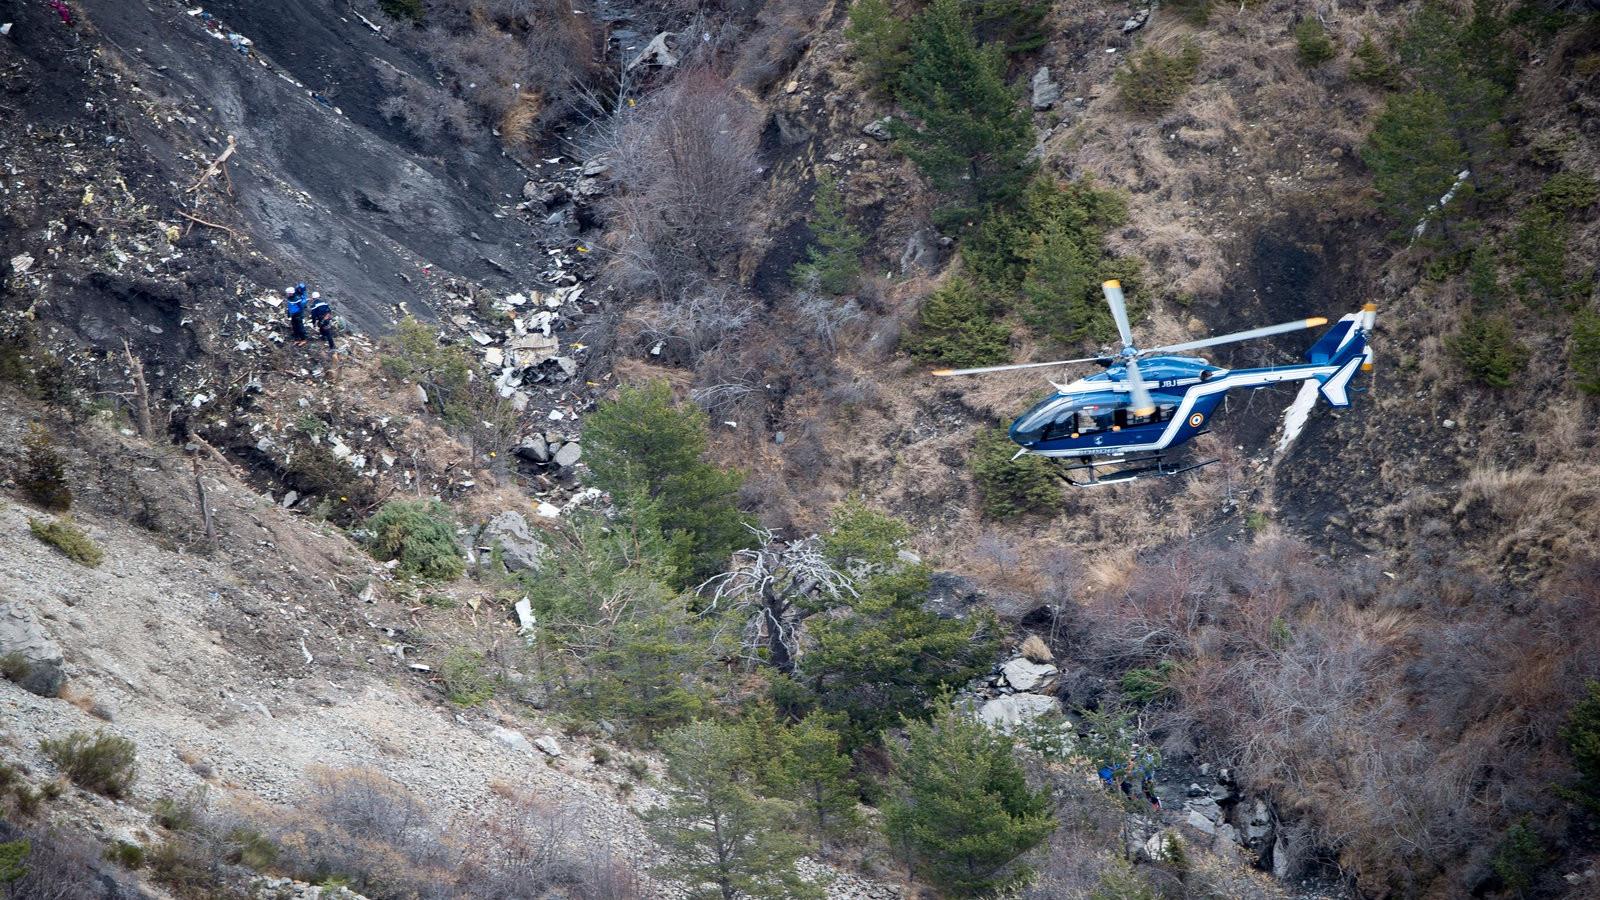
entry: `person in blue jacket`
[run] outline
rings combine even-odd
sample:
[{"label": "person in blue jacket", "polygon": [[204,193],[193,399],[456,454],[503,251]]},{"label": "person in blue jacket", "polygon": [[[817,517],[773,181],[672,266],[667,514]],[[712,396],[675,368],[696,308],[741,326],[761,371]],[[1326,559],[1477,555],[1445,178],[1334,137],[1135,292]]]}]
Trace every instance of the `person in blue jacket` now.
[{"label": "person in blue jacket", "polygon": [[307,289],[305,283],[299,283],[294,287],[285,289],[286,299],[285,311],[290,321],[292,337],[297,345],[302,346],[306,343],[307,337],[304,320],[307,303]]},{"label": "person in blue jacket", "polygon": [[331,350],[336,350],[334,337],[335,329],[335,323],[330,304],[317,292],[312,292],[309,310],[311,320],[321,336],[327,343]]}]

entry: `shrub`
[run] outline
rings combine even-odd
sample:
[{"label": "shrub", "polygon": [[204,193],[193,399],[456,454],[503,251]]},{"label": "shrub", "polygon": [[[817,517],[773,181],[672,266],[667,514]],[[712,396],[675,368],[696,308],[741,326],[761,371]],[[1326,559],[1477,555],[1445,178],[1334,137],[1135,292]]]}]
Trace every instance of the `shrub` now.
[{"label": "shrub", "polygon": [[1120,681],[1120,685],[1123,696],[1132,703],[1143,705],[1161,699],[1171,690],[1171,679],[1178,665],[1171,659],[1163,659],[1153,668],[1142,667],[1131,669],[1124,673]]},{"label": "shrub", "polygon": [[1166,54],[1153,47],[1129,58],[1126,66],[1118,70],[1115,75],[1120,101],[1125,108],[1139,115],[1156,115],[1172,107],[1188,89],[1198,71],[1202,57],[1199,47],[1187,39],[1177,54]]},{"label": "shrub", "polygon": [[910,59],[899,78],[901,104],[919,129],[898,120],[891,124],[898,145],[947,201],[935,214],[935,221],[943,227],[969,228],[992,207],[1007,205],[1018,197],[1035,167],[1028,157],[1035,140],[1029,113],[1021,107],[1017,91],[1005,82],[1006,58],[998,46],[979,46],[962,0],[934,0],[911,24]]},{"label": "shrub", "polygon": [[382,340],[386,351],[382,359],[382,366],[387,373],[396,378],[415,381],[426,389],[439,414],[444,414],[444,404],[462,394],[467,389],[472,361],[462,348],[439,344],[439,334],[432,328],[407,315],[398,325],[394,333]]},{"label": "shrub", "polygon": [[1336,54],[1336,49],[1325,27],[1319,18],[1311,16],[1303,19],[1294,31],[1300,63],[1308,67],[1314,67],[1333,59]]},{"label": "shrub", "polygon": [[461,648],[454,648],[447,654],[440,667],[440,676],[445,688],[447,698],[456,705],[470,707],[486,702],[493,697],[495,690],[493,680],[483,672],[483,654]]},{"label": "shrub", "polygon": [[[23,682],[31,672],[31,666],[25,657],[19,652],[8,653],[0,656],[0,677],[13,682]],[[0,781],[0,788],[4,788],[4,783]]]},{"label": "shrub", "polygon": [[819,173],[813,200],[813,215],[811,227],[817,243],[807,249],[807,261],[796,265],[792,271],[792,278],[798,286],[807,287],[813,284],[819,289],[835,295],[844,294],[851,290],[862,268],[860,254],[867,241],[862,233],[849,223],[836,178],[826,173]]},{"label": "shrub", "polygon": [[80,529],[75,526],[66,518],[49,522],[29,517],[29,528],[34,537],[56,549],[70,559],[89,567],[97,567],[103,560],[103,551]]},{"label": "shrub", "polygon": [[1353,54],[1354,58],[1351,69],[1352,77],[1359,82],[1378,89],[1391,90],[1399,87],[1402,83],[1398,67],[1383,48],[1369,35],[1364,35]]},{"label": "shrub", "polygon": [[136,779],[136,748],[132,741],[99,730],[92,735],[83,731],[75,731],[61,738],[41,740],[40,750],[74,783],[82,788],[116,798],[126,795]]},{"label": "shrub", "polygon": [[421,21],[424,15],[424,8],[421,0],[379,0],[379,7],[388,15],[394,18],[408,20],[414,23]]},{"label": "shrub", "polygon": [[670,385],[661,381],[638,387],[622,387],[614,400],[604,402],[584,420],[582,444],[593,484],[622,502],[650,505],[660,531],[670,546],[670,581],[686,588],[723,570],[734,551],[746,546],[751,537],[747,517],[737,507],[738,490],[744,479],[741,473],[720,469],[704,460],[707,443],[707,417],[698,408],[673,406]]},{"label": "shrub", "polygon": [[1586,309],[1574,316],[1569,353],[1569,364],[1579,391],[1593,395],[1600,395],[1600,313]]},{"label": "shrub", "polygon": [[119,840],[106,849],[105,859],[129,870],[136,870],[144,867],[146,854],[144,848],[137,844]]},{"label": "shrub", "polygon": [[450,521],[448,509],[438,502],[422,501],[390,501],[368,520],[365,527],[372,533],[366,546],[380,560],[400,560],[400,572],[426,579],[453,580],[464,572],[465,564]]},{"label": "shrub", "polygon": [[65,461],[55,449],[49,433],[40,423],[31,423],[24,439],[25,456],[17,481],[26,496],[34,503],[47,510],[61,512],[68,510],[72,502],[72,493],[66,482]]},{"label": "shrub", "polygon": [[845,32],[862,77],[869,89],[886,96],[893,93],[894,85],[908,58],[907,46],[910,39],[910,31],[907,23],[895,16],[889,0],[858,0],[851,7]]},{"label": "shrub", "polygon": [[917,871],[951,897],[972,897],[999,892],[1027,878],[1027,869],[1014,861],[1048,837],[1058,824],[1050,811],[1049,791],[1030,791],[1022,768],[1013,756],[1013,739],[946,705],[933,723],[907,722],[905,742],[890,746],[893,769],[882,825],[887,838],[915,862]]},{"label": "shrub", "polygon": [[1572,709],[1559,735],[1571,754],[1578,776],[1576,789],[1563,790],[1563,794],[1584,806],[1592,813],[1600,814],[1600,681],[1587,681],[1585,695]]},{"label": "shrub", "polygon": [[621,277],[636,286],[654,290],[662,300],[672,300],[730,271],[752,232],[749,210],[762,176],[758,153],[760,121],[752,104],[725,79],[709,69],[697,68],[680,73],[667,85],[621,116],[610,158],[613,174],[621,189],[610,196],[610,222],[615,224],[617,263]]},{"label": "shrub", "polygon": [[1010,353],[1010,329],[997,318],[993,310],[969,280],[956,276],[934,291],[923,304],[918,313],[919,329],[906,340],[905,348],[913,357],[958,367],[982,366],[1006,362]]},{"label": "shrub", "polygon": [[1403,234],[1421,220],[1442,215],[1444,211],[1432,209],[1454,183],[1457,175],[1468,163],[1467,153],[1452,131],[1445,103],[1438,95],[1423,91],[1413,91],[1388,98],[1361,150],[1362,159],[1373,173],[1381,208],[1398,221]]},{"label": "shrub", "polygon": [[1491,860],[1491,866],[1507,890],[1520,897],[1533,887],[1541,873],[1550,861],[1550,856],[1537,832],[1532,828],[1529,817],[1524,816],[1506,831]]},{"label": "shrub", "polygon": [[969,458],[969,466],[980,494],[984,515],[996,519],[1009,518],[1029,512],[1055,512],[1063,503],[1060,483],[1051,467],[1052,463],[1044,457],[1028,454],[1015,458],[1017,447],[1009,438],[1005,427],[1000,426],[980,432]]},{"label": "shrub", "polygon": [[1502,389],[1511,385],[1513,376],[1526,365],[1528,350],[1516,341],[1509,322],[1502,317],[1472,315],[1465,316],[1456,334],[1446,339],[1446,345],[1457,360],[1475,380],[1490,387]]},{"label": "shrub", "polygon": [[1568,171],[1552,175],[1541,188],[1538,201],[1542,204],[1553,209],[1568,211],[1577,211],[1592,205],[1600,198],[1600,182],[1583,173]]}]

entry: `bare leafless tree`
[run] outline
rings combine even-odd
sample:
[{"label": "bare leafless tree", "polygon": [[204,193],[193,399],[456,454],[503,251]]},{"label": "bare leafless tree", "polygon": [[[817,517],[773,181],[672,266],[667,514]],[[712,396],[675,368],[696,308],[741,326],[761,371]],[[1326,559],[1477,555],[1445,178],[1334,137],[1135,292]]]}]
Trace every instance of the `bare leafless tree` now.
[{"label": "bare leafless tree", "polygon": [[618,119],[610,140],[609,159],[618,190],[610,202],[611,219],[618,227],[610,246],[621,277],[632,285],[654,288],[663,299],[678,296],[684,287],[727,273],[730,261],[746,244],[750,227],[748,213],[761,172],[757,158],[758,119],[753,108],[726,80],[707,67],[687,70]]},{"label": "bare leafless tree", "polygon": [[843,599],[858,596],[852,578],[828,561],[819,537],[815,535],[795,541],[780,541],[770,529],[752,529],[758,541],[755,548],[736,552],[733,570],[708,580],[701,588],[701,593],[709,593],[711,609],[726,605],[741,613],[746,622],[743,644],[748,658],[758,661],[764,648],[766,662],[785,673],[793,673],[800,653],[800,625],[804,620]]}]

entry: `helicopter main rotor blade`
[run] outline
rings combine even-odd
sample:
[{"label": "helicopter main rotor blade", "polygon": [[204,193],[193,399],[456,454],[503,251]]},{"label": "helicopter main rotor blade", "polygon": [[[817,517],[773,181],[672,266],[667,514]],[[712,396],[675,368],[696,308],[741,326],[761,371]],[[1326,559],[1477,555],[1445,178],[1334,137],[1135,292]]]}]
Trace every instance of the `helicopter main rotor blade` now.
[{"label": "helicopter main rotor blade", "polygon": [[1242,331],[1193,341],[1141,350],[1142,355],[1183,351],[1196,349],[1318,327],[1326,324],[1328,320],[1324,317],[1314,317],[1292,322]]},{"label": "helicopter main rotor blade", "polygon": [[1136,359],[1128,358],[1125,363],[1132,403],[1131,414],[1142,417],[1152,415],[1155,411],[1155,405],[1140,372]]},{"label": "helicopter main rotor blade", "polygon": [[931,373],[935,376],[942,377],[981,374],[1004,371],[1046,367],[1095,362],[1102,362],[1105,357],[1093,357],[1089,358],[1042,362],[959,369],[946,369],[936,370]]},{"label": "helicopter main rotor blade", "polygon": [[1103,282],[1102,287],[1105,298],[1110,308],[1124,348],[1130,348],[1134,346],[1125,305],[1124,297],[1119,281],[1114,279]]}]

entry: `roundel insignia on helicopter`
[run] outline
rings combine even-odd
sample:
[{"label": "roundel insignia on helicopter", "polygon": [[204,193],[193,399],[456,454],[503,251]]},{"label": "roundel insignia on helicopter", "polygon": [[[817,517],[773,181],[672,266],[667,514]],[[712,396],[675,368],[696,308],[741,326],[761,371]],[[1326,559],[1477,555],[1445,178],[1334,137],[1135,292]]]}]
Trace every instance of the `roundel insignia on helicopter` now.
[{"label": "roundel insignia on helicopter", "polygon": [[1205,416],[1200,413],[1195,413],[1189,417],[1188,422],[1191,427],[1199,427],[1204,422]]}]

